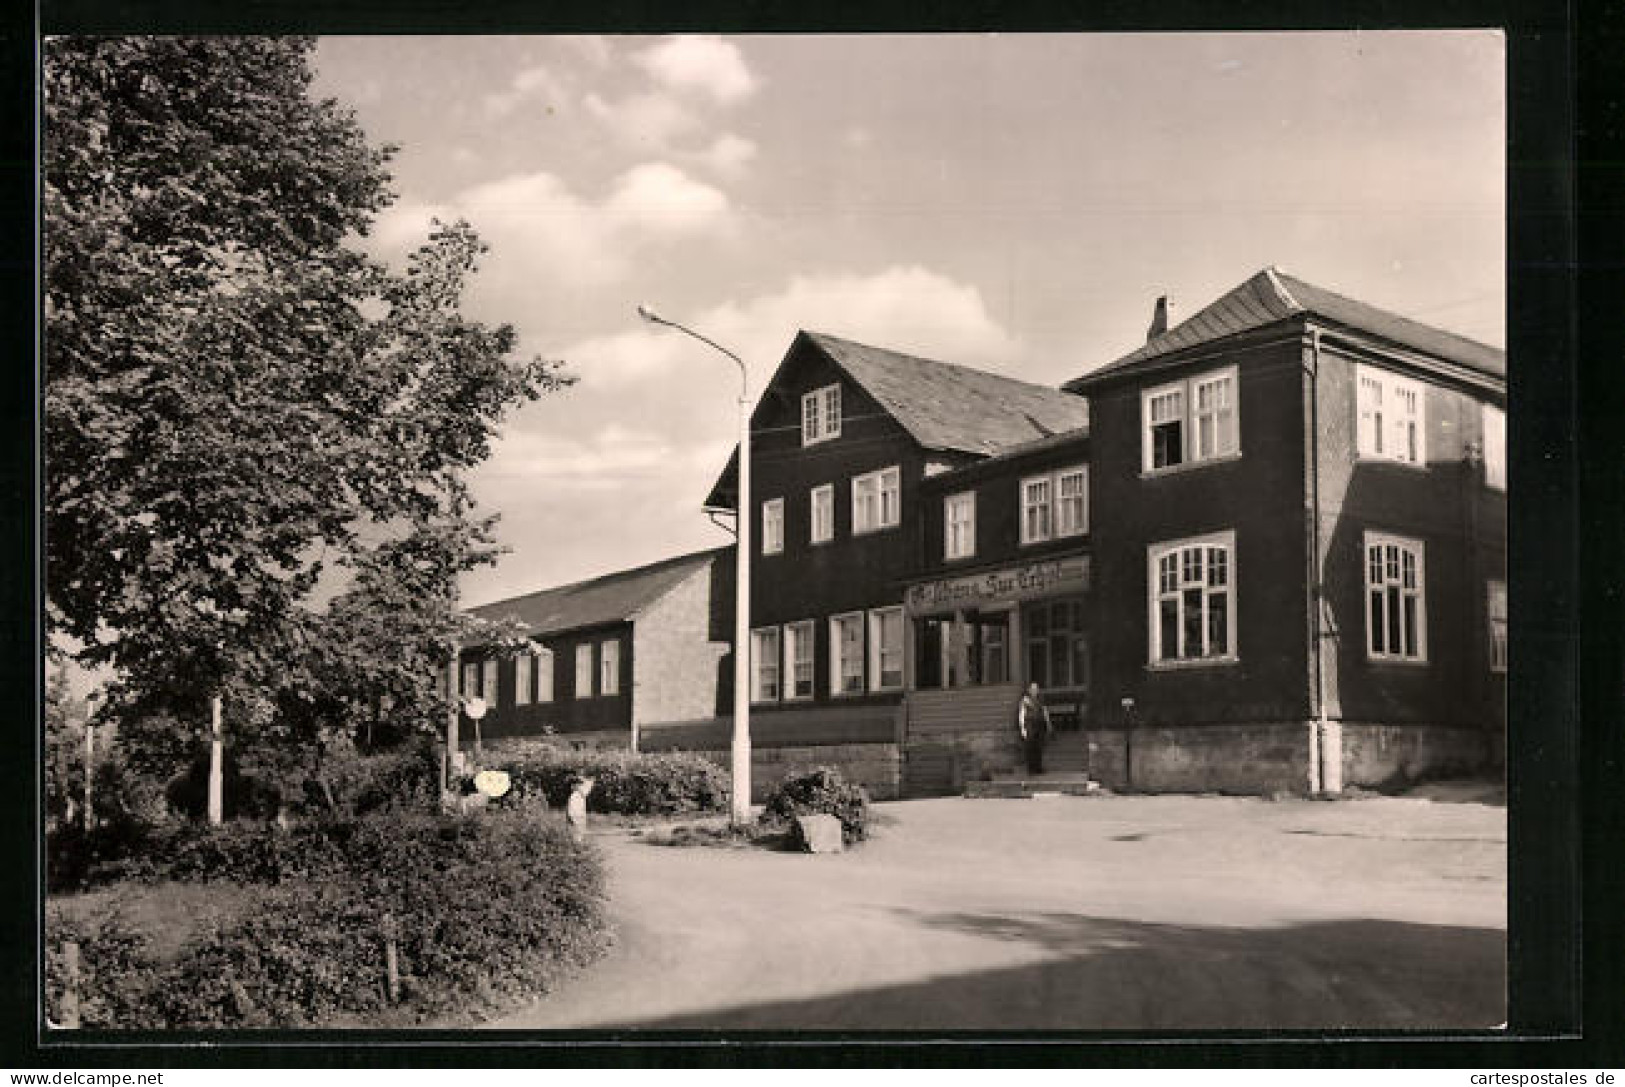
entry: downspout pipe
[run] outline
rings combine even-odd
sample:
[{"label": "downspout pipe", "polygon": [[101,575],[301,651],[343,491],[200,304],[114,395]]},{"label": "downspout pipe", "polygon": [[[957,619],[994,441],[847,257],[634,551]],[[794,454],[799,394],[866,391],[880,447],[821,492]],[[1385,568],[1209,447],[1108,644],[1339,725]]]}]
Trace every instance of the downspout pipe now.
[{"label": "downspout pipe", "polygon": [[1310,737],[1310,793],[1321,795],[1338,795],[1342,790],[1342,755],[1341,728],[1328,720],[1326,709],[1324,563],[1322,547],[1322,512],[1320,492],[1320,466],[1319,375],[1321,360],[1321,333],[1319,329],[1310,329],[1311,362],[1308,373],[1310,388],[1309,423],[1311,511],[1310,540],[1310,624],[1314,661],[1315,714]]}]

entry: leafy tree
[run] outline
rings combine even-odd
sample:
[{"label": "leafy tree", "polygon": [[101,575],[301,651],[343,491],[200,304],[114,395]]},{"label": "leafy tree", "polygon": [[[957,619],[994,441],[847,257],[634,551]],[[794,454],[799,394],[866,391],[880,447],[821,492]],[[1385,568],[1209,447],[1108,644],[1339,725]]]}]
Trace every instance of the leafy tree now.
[{"label": "leafy tree", "polygon": [[[484,246],[467,224],[439,225],[400,273],[365,257],[352,244],[388,202],[389,147],[371,147],[349,111],[311,97],[310,38],[51,38],[44,45],[45,450],[48,625],[86,663],[114,666],[109,710],[125,718],[206,722],[207,699],[222,695],[238,742],[268,748],[308,743],[324,729],[344,728],[361,705],[396,728],[436,718],[429,669],[411,683],[405,675],[448,650],[459,632],[453,593],[457,574],[494,556],[489,522],[475,519],[464,473],[488,455],[491,438],[508,408],[569,383],[556,364],[514,359],[514,330],[465,320],[459,304]],[[324,612],[316,597],[333,566],[350,566],[357,583]]]}]

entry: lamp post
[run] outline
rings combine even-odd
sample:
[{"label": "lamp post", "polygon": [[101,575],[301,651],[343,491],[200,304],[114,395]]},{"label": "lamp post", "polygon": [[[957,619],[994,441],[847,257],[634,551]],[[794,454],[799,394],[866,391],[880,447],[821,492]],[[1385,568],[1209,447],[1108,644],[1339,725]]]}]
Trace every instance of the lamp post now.
[{"label": "lamp post", "polygon": [[747,367],[738,355],[705,336],[677,322],[664,318],[645,305],[638,305],[637,312],[645,321],[675,329],[703,343],[729,358],[739,367],[741,382],[738,404],[738,484],[736,502],[736,593],[734,648],[734,705],[731,756],[731,821],[737,826],[751,821],[751,751],[749,709],[749,609],[751,536],[750,461],[750,409]]}]

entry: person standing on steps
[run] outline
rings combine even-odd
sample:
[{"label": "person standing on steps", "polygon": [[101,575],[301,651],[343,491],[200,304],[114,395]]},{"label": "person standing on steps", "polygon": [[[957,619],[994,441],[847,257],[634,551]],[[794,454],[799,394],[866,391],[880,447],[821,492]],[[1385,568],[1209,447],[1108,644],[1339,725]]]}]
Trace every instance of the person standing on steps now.
[{"label": "person standing on steps", "polygon": [[1018,730],[1024,747],[1028,772],[1035,775],[1043,774],[1043,758],[1044,746],[1052,730],[1049,713],[1043,702],[1039,684],[1033,681],[1028,687],[1021,700],[1017,713]]}]

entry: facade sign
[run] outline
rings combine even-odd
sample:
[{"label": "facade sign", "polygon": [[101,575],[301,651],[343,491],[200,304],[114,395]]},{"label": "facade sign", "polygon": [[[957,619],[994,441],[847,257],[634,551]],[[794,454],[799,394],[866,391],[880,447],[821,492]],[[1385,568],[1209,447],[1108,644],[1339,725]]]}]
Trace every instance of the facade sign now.
[{"label": "facade sign", "polygon": [[939,579],[910,586],[905,596],[905,610],[911,616],[938,613],[992,604],[1022,601],[1067,591],[1080,592],[1088,590],[1090,578],[1090,557],[1085,555],[1023,565],[965,577]]}]

